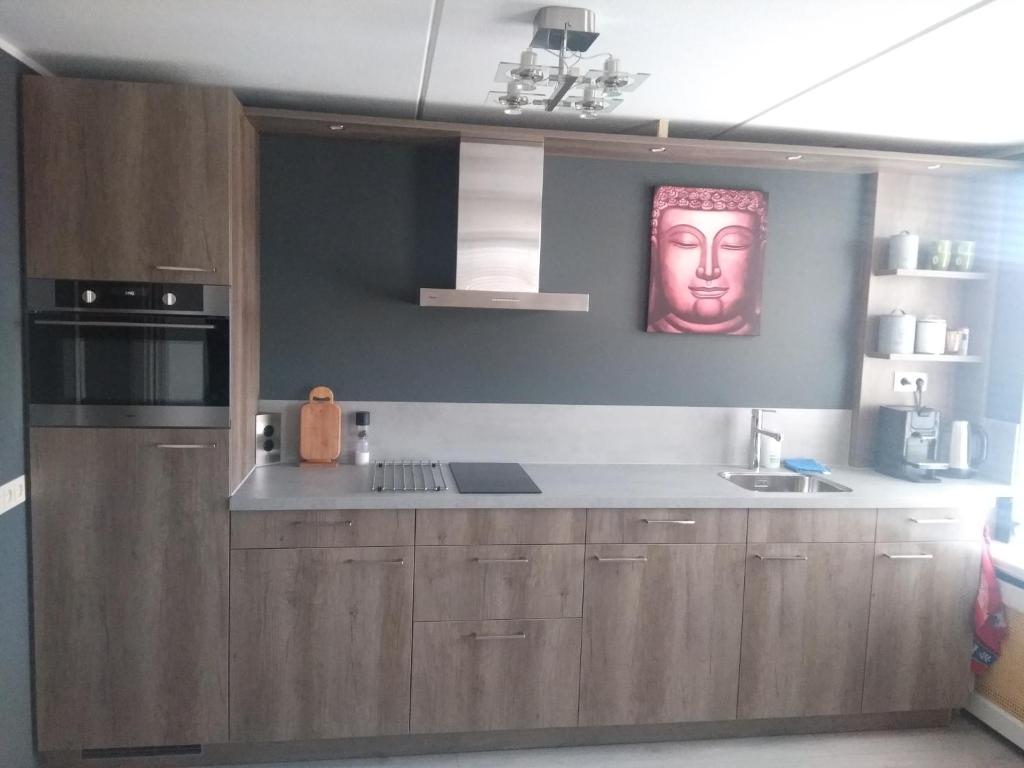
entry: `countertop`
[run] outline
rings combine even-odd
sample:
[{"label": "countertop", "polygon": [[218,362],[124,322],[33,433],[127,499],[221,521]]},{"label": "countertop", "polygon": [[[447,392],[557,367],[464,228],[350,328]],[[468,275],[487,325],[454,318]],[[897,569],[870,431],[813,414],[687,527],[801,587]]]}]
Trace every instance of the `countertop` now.
[{"label": "countertop", "polygon": [[745,508],[846,508],[953,507],[992,504],[997,497],[1014,495],[1013,487],[983,480],[945,480],[936,484],[918,484],[896,479],[866,469],[836,468],[828,478],[853,489],[850,493],[768,493],[743,490],[717,475],[721,470],[745,471],[739,467],[693,465],[625,465],[527,464],[522,465],[541,489],[541,494],[459,494],[445,465],[449,491],[371,492],[372,467],[343,466],[311,467],[286,464],[256,468],[230,499],[230,510],[287,510],[401,508]]}]

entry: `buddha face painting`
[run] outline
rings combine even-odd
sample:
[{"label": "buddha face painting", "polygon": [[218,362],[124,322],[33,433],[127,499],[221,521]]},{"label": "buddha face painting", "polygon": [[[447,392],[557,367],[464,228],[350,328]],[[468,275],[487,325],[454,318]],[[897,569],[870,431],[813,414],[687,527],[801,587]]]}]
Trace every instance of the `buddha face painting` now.
[{"label": "buddha face painting", "polygon": [[659,333],[758,335],[760,330],[762,281],[766,226],[766,196],[760,191],[661,186],[655,192],[652,216],[650,288],[647,331]]}]

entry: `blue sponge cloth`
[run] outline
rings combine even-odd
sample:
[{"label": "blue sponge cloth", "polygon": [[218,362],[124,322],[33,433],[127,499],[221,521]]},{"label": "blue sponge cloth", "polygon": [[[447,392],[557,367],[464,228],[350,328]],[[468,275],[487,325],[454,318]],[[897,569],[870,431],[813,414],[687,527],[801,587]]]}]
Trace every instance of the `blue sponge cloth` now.
[{"label": "blue sponge cloth", "polygon": [[831,469],[827,466],[820,463],[813,459],[807,458],[788,458],[783,461],[784,466],[793,471],[802,473],[825,474],[831,474]]}]

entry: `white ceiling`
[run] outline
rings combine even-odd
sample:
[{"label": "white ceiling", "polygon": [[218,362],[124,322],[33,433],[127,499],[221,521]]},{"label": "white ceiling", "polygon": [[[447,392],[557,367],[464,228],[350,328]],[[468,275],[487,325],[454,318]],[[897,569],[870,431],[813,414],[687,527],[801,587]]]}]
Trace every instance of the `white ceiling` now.
[{"label": "white ceiling", "polygon": [[1004,155],[1009,147],[1024,145],[1024,109],[1017,61],[1024,15],[1023,0],[735,0],[574,0],[594,10],[600,35],[591,52],[614,52],[627,70],[651,72],[651,77],[608,118],[588,124],[571,115],[527,114],[515,119],[483,104],[499,61],[513,61],[532,36],[532,20],[541,0],[0,0],[0,46],[57,74],[191,82],[232,86],[249,103],[399,116],[646,132],[659,117],[672,120],[672,135],[942,149]]}]

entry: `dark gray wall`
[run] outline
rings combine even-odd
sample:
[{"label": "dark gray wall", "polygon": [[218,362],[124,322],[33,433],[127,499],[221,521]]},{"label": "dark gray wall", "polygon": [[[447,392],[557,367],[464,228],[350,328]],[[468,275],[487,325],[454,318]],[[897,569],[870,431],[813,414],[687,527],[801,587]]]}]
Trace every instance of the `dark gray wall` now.
[{"label": "dark gray wall", "polygon": [[[591,293],[590,314],[434,309],[416,307],[419,288],[453,286],[457,171],[457,150],[266,135],[262,140],[261,222],[263,319],[261,397],[279,399],[303,399],[312,385],[329,384],[340,399],[382,400],[723,406],[850,407],[852,393],[858,263],[867,246],[868,189],[863,176],[555,158],[546,159],[541,290]],[[761,336],[748,338],[663,335],[644,333],[649,269],[649,212],[653,188],[660,184],[690,184],[759,189],[768,193],[768,237]]]},{"label": "dark gray wall", "polygon": [[[21,267],[18,138],[18,79],[24,68],[0,50],[0,436],[0,484],[25,474],[24,404],[22,390]],[[0,766],[19,768],[35,765],[32,736],[30,678],[27,519],[25,505],[0,514]]]}]

